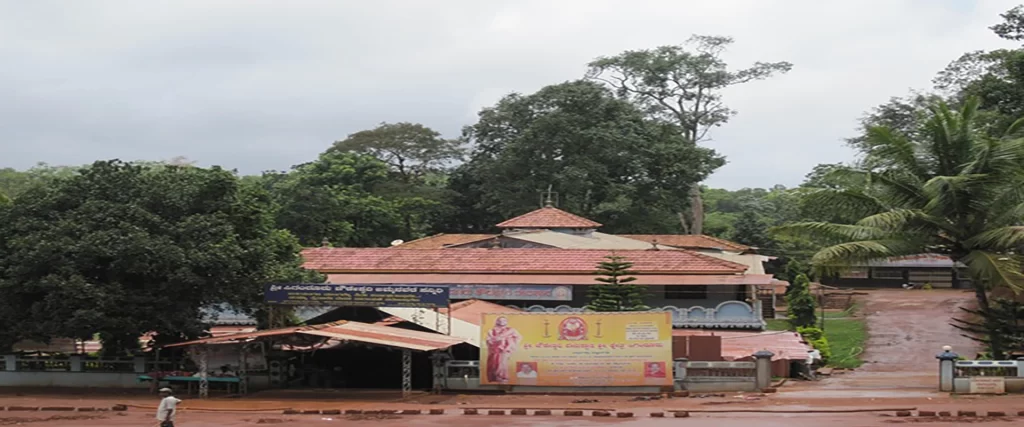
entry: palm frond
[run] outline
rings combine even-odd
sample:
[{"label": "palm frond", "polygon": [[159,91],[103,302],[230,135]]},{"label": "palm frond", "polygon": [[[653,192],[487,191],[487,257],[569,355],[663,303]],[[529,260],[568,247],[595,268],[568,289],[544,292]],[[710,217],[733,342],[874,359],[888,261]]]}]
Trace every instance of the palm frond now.
[{"label": "palm frond", "polygon": [[984,250],[996,252],[1013,251],[1024,246],[1024,226],[1007,226],[988,230],[970,238],[963,243],[970,248],[984,248]]},{"label": "palm frond", "polygon": [[920,162],[915,144],[905,136],[888,127],[880,126],[874,126],[867,129],[865,141],[868,147],[868,152],[864,160],[864,164],[868,169],[883,168],[881,169],[897,168],[906,170],[911,173],[922,177],[927,173],[927,169]]},{"label": "palm frond", "polygon": [[893,209],[863,218],[856,223],[856,225],[863,226],[885,230],[896,230],[901,228],[916,220],[921,220],[926,216],[923,211],[915,209]]},{"label": "palm frond", "polygon": [[813,256],[811,262],[821,271],[827,271],[840,269],[870,261],[894,257],[914,255],[926,252],[927,242],[910,239],[899,238],[892,239],[866,240],[842,243],[823,248]]},{"label": "palm frond", "polygon": [[771,235],[782,237],[799,238],[822,242],[844,242],[862,240],[871,240],[887,238],[893,234],[881,229],[859,225],[836,224],[824,222],[799,222],[773,227],[768,230]]},{"label": "palm frond", "polygon": [[1024,275],[1021,271],[1021,256],[1004,254],[981,250],[970,251],[961,261],[966,264],[973,281],[989,289],[1000,288],[1005,288],[1017,293],[1024,289]]},{"label": "palm frond", "polygon": [[868,216],[888,209],[881,200],[858,189],[814,189],[802,192],[800,202],[804,205],[815,205],[826,206],[837,212],[842,212],[854,216]]},{"label": "palm frond", "polygon": [[1021,136],[1020,133],[1024,128],[1024,116],[1014,121],[1007,129],[1004,134],[1004,138],[1010,138],[1018,136]]}]

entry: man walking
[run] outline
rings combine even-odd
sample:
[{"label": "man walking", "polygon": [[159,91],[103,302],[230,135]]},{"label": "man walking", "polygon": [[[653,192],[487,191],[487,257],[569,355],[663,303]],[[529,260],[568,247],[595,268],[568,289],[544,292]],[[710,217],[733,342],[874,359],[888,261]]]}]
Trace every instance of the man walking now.
[{"label": "man walking", "polygon": [[177,404],[181,402],[181,400],[174,397],[170,388],[163,388],[158,391],[162,399],[157,410],[156,418],[159,422],[159,427],[174,427],[174,416],[175,418]]}]

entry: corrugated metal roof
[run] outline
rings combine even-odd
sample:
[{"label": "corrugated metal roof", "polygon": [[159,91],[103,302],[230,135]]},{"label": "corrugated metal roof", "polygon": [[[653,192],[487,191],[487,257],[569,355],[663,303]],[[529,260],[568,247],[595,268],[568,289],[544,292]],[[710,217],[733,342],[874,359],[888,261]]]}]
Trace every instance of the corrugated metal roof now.
[{"label": "corrugated metal roof", "polygon": [[648,242],[656,242],[663,245],[684,248],[715,249],[741,252],[753,249],[749,246],[707,235],[681,235],[659,234],[650,234],[648,235],[620,235],[623,237],[640,240]]},{"label": "corrugated metal roof", "polygon": [[326,324],[293,327],[225,335],[169,345],[168,347],[173,347],[203,344],[222,344],[253,341],[257,339],[280,336],[297,335],[313,336],[342,341],[353,341],[365,343],[421,351],[426,351],[444,349],[466,341],[460,338],[384,326],[348,321],[340,321]]},{"label": "corrugated metal roof", "polygon": [[[944,255],[936,254],[922,254],[916,255],[883,259],[870,261],[863,266],[874,267],[907,268],[911,267],[922,268],[954,268],[954,263],[950,258]],[[967,266],[961,263],[956,263],[956,267],[960,268],[964,268]]]},{"label": "corrugated metal roof", "polygon": [[[305,260],[304,267],[326,273],[339,272],[407,272],[426,273],[430,272],[449,273],[593,273],[611,252],[607,250],[577,249],[522,249],[512,248],[490,249],[411,249],[381,248],[340,248],[321,247],[305,249],[302,253]],[[688,274],[743,273],[748,266],[685,250],[622,250],[615,253],[633,263],[633,271],[640,273]]]},{"label": "corrugated metal roof", "polygon": [[497,224],[498,228],[599,228],[602,224],[550,206],[544,207],[524,214]]},{"label": "corrugated metal roof", "polygon": [[739,254],[724,252],[720,252],[716,253],[706,253],[706,255],[748,266],[745,274],[750,274],[763,275],[765,272],[763,263],[769,260],[770,257],[756,254]]},{"label": "corrugated metal roof", "polygon": [[[596,249],[619,250],[651,250],[655,246],[648,242],[599,232],[592,232],[584,234],[571,234],[545,230],[533,232],[517,233],[513,232],[505,233],[506,237],[555,247],[563,249]],[[668,250],[680,250],[671,246],[658,245],[657,249]]]}]

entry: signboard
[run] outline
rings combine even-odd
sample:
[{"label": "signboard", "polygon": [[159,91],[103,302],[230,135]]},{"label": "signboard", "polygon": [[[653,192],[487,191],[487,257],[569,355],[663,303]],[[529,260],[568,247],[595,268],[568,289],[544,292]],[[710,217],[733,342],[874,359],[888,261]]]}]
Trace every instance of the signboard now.
[{"label": "signboard", "polygon": [[265,286],[265,302],[272,304],[303,306],[335,306],[390,307],[435,308],[449,306],[449,289],[444,286],[414,285],[352,285],[330,284],[270,284]]},{"label": "signboard", "polygon": [[508,314],[484,314],[482,320],[480,358],[481,384],[498,385],[563,386],[577,387],[592,386],[672,386],[671,313],[645,313],[581,313],[547,314],[520,313]]},{"label": "signboard", "polygon": [[1005,394],[1005,377],[970,377],[970,394]]},{"label": "signboard", "polygon": [[572,286],[544,285],[449,285],[451,299],[507,300],[552,301],[572,301]]}]

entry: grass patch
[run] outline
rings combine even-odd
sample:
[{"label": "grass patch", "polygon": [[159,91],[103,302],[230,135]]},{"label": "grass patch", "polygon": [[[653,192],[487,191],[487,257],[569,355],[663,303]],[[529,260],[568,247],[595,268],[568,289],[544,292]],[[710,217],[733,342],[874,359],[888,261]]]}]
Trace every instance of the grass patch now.
[{"label": "grass patch", "polygon": [[[833,354],[829,366],[839,368],[852,369],[861,366],[863,362],[860,358],[867,336],[865,325],[863,319],[839,319],[826,316],[824,332]],[[767,329],[773,331],[779,331],[792,330],[787,319],[766,319]]]}]

